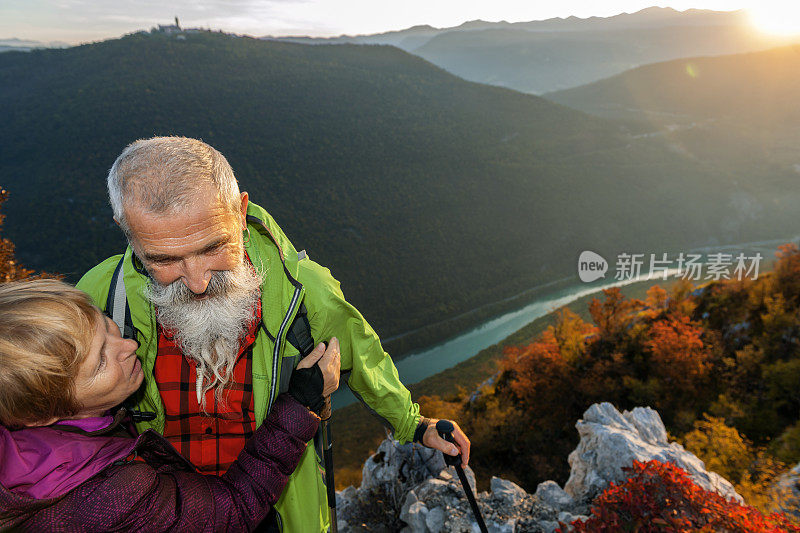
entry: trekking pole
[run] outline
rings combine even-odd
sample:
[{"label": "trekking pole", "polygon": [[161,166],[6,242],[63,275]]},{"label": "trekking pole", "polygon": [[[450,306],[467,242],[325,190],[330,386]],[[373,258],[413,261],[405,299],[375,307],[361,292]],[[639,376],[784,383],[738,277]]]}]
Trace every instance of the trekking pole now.
[{"label": "trekking pole", "polygon": [[[443,454],[447,466],[454,466],[480,529],[481,533],[488,533],[488,531],[465,473],[461,464],[461,454],[454,456]],[[456,444],[452,434],[454,427],[451,421],[445,420],[439,420],[436,424],[437,433],[444,439],[451,443]]]},{"label": "trekking pole", "polygon": [[330,395],[325,398],[325,405],[322,410],[321,417],[321,428],[323,447],[323,453],[325,468],[327,495],[330,512],[331,524],[330,529],[331,533],[338,533],[336,513],[336,498],[334,480],[334,472],[332,452],[332,443],[330,421],[332,414],[331,396]]}]

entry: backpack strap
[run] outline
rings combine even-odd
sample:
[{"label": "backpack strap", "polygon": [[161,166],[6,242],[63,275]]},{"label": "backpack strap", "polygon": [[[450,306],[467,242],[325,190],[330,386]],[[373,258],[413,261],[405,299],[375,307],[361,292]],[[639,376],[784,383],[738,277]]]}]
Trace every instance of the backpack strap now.
[{"label": "backpack strap", "polygon": [[124,260],[124,253],[113,274],[109,288],[106,305],[106,314],[109,315],[119,328],[121,335],[125,338],[135,339],[133,324],[125,290],[123,266]]},{"label": "backpack strap", "polygon": [[280,393],[284,393],[288,391],[291,375],[295,367],[299,360],[305,357],[314,350],[315,344],[311,331],[307,310],[303,302],[301,304],[286,336],[286,340],[298,350],[299,354],[291,357],[284,356],[282,360],[279,389]]},{"label": "backpack strap", "polygon": [[[123,268],[124,258],[124,253],[113,274],[109,288],[106,304],[106,314],[110,316],[119,328],[121,335],[125,338],[136,339],[135,331],[133,325],[129,306],[125,289]],[[135,402],[132,395],[122,403],[123,407],[127,410],[134,422],[149,421],[156,418],[156,412],[142,411],[135,408]]]}]

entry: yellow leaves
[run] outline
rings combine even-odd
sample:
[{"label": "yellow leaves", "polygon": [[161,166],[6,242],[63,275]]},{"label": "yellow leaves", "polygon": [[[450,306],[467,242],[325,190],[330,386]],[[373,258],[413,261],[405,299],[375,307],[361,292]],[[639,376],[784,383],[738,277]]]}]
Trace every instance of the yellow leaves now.
[{"label": "yellow leaves", "polygon": [[583,355],[587,338],[597,333],[597,328],[591,324],[584,322],[581,317],[569,309],[565,307],[558,312],[558,317],[556,325],[548,328],[548,332],[551,336],[558,346],[562,357],[569,363],[578,359]]},{"label": "yellow leaves", "polygon": [[787,469],[785,465],[770,455],[762,448],[756,447],[734,428],[727,425],[723,419],[704,414],[703,419],[694,422],[694,430],[686,434],[681,440],[684,447],[704,461],[706,468],[719,474],[733,483],[738,493],[744,497],[747,503],[764,512],[773,511],[773,496],[770,491],[777,477]]}]

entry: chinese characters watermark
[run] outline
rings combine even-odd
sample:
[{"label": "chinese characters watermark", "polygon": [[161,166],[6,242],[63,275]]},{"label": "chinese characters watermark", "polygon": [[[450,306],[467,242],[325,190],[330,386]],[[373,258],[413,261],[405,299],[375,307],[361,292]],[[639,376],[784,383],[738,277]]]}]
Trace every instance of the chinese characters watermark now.
[{"label": "chinese characters watermark", "polygon": [[[760,263],[763,257],[760,252],[749,256],[742,252],[737,254],[720,252],[707,254],[687,253],[681,252],[671,257],[667,254],[621,253],[617,255],[614,271],[614,279],[618,281],[633,281],[643,278],[650,279],[661,278],[665,280],[670,276],[693,280],[741,280],[748,277],[754,280],[758,278]],[[578,270],[580,279],[585,282],[590,282],[604,277],[609,268],[608,262],[600,255],[591,251],[584,251],[579,255]]]}]

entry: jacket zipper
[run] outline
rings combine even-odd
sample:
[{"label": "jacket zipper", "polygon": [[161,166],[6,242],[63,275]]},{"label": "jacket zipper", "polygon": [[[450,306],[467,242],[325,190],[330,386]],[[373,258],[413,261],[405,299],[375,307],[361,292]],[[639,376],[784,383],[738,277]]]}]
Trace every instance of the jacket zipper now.
[{"label": "jacket zipper", "polygon": [[288,312],[287,312],[277,334],[273,354],[273,359],[272,378],[270,390],[270,396],[266,413],[270,413],[276,397],[276,387],[279,376],[279,372],[278,368],[280,357],[281,348],[285,340],[284,332],[297,306],[302,289],[302,285],[298,283],[295,288]]}]

